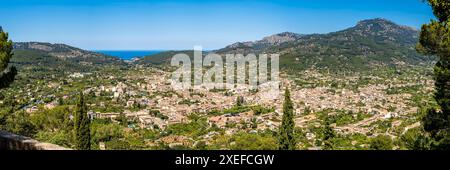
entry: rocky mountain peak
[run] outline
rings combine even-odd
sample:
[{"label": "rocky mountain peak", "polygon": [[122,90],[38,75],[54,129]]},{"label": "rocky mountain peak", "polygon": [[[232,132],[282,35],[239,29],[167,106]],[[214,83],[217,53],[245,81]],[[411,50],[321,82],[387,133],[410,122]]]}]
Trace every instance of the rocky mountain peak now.
[{"label": "rocky mountain peak", "polygon": [[362,26],[360,27],[369,26],[374,24],[385,25],[398,25],[393,22],[389,20],[382,18],[376,18],[372,19],[362,20],[357,23],[357,26]]},{"label": "rocky mountain peak", "polygon": [[302,37],[302,35],[290,32],[285,32],[281,33],[273,35],[263,38],[263,41],[270,44],[280,44],[286,42],[294,41]]},{"label": "rocky mountain peak", "polygon": [[300,39],[303,35],[295,33],[289,32],[283,32],[281,33],[265,37],[261,40],[254,41],[240,42],[235,43],[225,47],[226,49],[243,48],[263,48],[275,45],[279,45],[283,43],[296,41],[296,40]]},{"label": "rocky mountain peak", "polygon": [[359,21],[358,23],[354,28],[359,31],[368,33],[371,32],[371,33],[378,32],[405,32],[403,31],[412,32],[418,32],[418,30],[414,28],[406,26],[399,25],[389,20],[382,18],[374,18],[376,19],[371,19]]}]

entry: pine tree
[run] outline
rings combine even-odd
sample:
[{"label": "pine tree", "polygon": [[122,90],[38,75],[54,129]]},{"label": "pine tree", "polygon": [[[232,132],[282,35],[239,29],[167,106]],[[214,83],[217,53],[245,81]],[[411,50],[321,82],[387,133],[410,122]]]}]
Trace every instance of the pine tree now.
[{"label": "pine tree", "polygon": [[90,120],[87,115],[87,108],[84,99],[83,92],[79,92],[79,96],[78,101],[76,106],[75,121],[75,131],[76,149],[83,150],[90,150]]},{"label": "pine tree", "polygon": [[244,97],[240,96],[239,95],[236,99],[236,106],[241,107],[239,106],[243,106],[244,102]]},{"label": "pine tree", "polygon": [[337,136],[336,135],[335,131],[331,128],[330,122],[331,121],[327,119],[325,122],[324,128],[323,131],[323,141],[324,143],[323,150],[330,150],[334,149],[333,139]]},{"label": "pine tree", "polygon": [[294,150],[296,144],[294,136],[294,126],[295,128],[293,117],[294,117],[293,108],[293,104],[290,97],[290,92],[288,88],[286,88],[285,93],[285,99],[283,105],[283,112],[282,123],[279,129],[279,149],[282,150]]},{"label": "pine tree", "polygon": [[11,40],[8,40],[8,33],[4,32],[3,31],[2,27],[0,27],[0,89],[6,88],[7,87],[13,82],[17,72],[16,68],[12,66],[13,67],[8,67],[8,64],[10,60],[13,55],[12,51],[13,47],[13,44]]},{"label": "pine tree", "polygon": [[429,132],[435,141],[432,148],[437,149],[450,149],[450,0],[428,0],[428,4],[432,7],[434,15],[436,16],[437,20],[432,20],[431,23],[423,25],[421,30],[419,43],[417,46],[417,50],[421,53],[427,55],[435,56],[439,59],[434,68],[435,91],[434,98],[441,109],[429,109],[424,117],[423,122],[425,131]]}]

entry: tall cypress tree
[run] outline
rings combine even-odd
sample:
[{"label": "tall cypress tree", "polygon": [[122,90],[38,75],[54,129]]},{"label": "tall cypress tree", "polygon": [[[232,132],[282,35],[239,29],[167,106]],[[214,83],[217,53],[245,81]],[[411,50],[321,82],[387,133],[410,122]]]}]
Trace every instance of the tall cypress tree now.
[{"label": "tall cypress tree", "polygon": [[417,46],[417,50],[426,55],[437,56],[439,61],[435,64],[434,71],[435,89],[434,98],[441,109],[429,109],[423,120],[424,128],[427,132],[430,132],[431,136],[435,141],[432,148],[437,149],[450,149],[450,0],[428,0],[428,4],[432,7],[434,15],[436,16],[437,20],[432,20],[431,23],[423,25],[421,30],[419,43]]},{"label": "tall cypress tree", "polygon": [[279,149],[282,150],[294,150],[296,144],[294,136],[294,127],[295,127],[293,118],[294,118],[293,104],[290,97],[290,92],[288,88],[286,88],[285,93],[285,99],[283,105],[283,112],[282,123],[279,129]]},{"label": "tall cypress tree", "polygon": [[330,124],[330,121],[327,117],[327,120],[325,120],[325,124],[323,128],[323,145],[322,149],[325,150],[333,150],[334,148],[333,140],[336,136],[336,134]]},{"label": "tall cypress tree", "polygon": [[76,149],[83,150],[90,150],[90,120],[88,116],[87,115],[87,108],[84,99],[83,92],[79,91],[79,96],[76,107],[75,120],[75,131]]},{"label": "tall cypress tree", "polygon": [[10,60],[13,55],[12,51],[13,49],[13,44],[11,40],[8,40],[8,33],[4,32],[3,31],[2,27],[0,25],[0,89],[2,89],[8,87],[13,81],[17,73],[17,71],[15,67],[9,67],[8,69],[8,64]]}]

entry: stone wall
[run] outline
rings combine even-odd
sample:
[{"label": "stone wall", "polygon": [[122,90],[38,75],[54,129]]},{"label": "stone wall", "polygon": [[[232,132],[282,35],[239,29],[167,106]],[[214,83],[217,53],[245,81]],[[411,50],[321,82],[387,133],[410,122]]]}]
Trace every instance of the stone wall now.
[{"label": "stone wall", "polygon": [[33,139],[26,137],[14,134],[4,131],[0,131],[0,150],[70,150],[69,148],[65,148],[60,146],[48,143],[43,143]]}]

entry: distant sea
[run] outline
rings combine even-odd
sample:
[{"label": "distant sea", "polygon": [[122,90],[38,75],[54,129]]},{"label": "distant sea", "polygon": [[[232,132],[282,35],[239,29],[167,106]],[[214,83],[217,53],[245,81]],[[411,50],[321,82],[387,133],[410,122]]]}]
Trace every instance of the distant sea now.
[{"label": "distant sea", "polygon": [[124,60],[130,60],[136,57],[142,57],[155,54],[163,51],[159,50],[95,50],[95,52],[101,53],[106,55],[118,57]]}]

